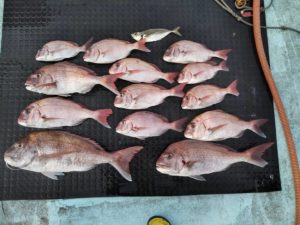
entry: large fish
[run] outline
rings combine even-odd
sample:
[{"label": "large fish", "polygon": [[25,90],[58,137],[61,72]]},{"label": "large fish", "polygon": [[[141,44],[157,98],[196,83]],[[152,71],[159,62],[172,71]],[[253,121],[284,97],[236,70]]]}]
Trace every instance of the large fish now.
[{"label": "large fish", "polygon": [[254,132],[260,136],[266,139],[266,135],[261,131],[260,127],[268,121],[267,119],[261,119],[249,121],[244,121],[233,115],[226,113],[221,110],[214,110],[212,111],[208,111],[199,115],[192,120],[187,126],[184,134],[186,138],[194,139],[198,140],[207,141],[219,141],[224,140],[230,138],[238,138],[242,136],[246,130],[250,130]]},{"label": "large fish", "polygon": [[239,93],[237,89],[237,80],[234,80],[229,86],[225,88],[221,88],[213,85],[199,85],[193,88],[186,93],[182,101],[181,107],[184,109],[200,109],[208,107],[221,102],[225,99],[225,95],[230,94],[235,96],[239,96]]},{"label": "large fish", "polygon": [[179,36],[182,36],[180,32],[179,31],[180,27],[177,27],[172,30],[165,29],[161,28],[153,29],[144,30],[146,31],[136,32],[131,34],[132,38],[138,41],[142,39],[143,39],[147,42],[152,42],[157,41],[162,39],[171,33],[173,33]]},{"label": "large fish", "polygon": [[181,84],[171,89],[167,89],[161,86],[152,84],[132,84],[122,89],[119,95],[115,96],[114,106],[119,108],[132,109],[145,109],[154,106],[158,105],[164,102],[164,99],[170,96],[183,97],[184,95],[183,89],[186,84]]},{"label": "large fish", "polygon": [[183,140],[169,145],[156,162],[156,167],[159,172],[173,176],[189,177],[201,181],[205,181],[205,178],[201,175],[209,174],[226,170],[233,164],[241,162],[245,162],[260,167],[264,167],[268,164],[262,157],[265,151],[273,145],[273,143],[266,143],[249,149],[243,152],[238,152],[226,146],[207,142],[192,140]]},{"label": "large fish", "polygon": [[174,130],[178,132],[182,132],[187,121],[187,118],[183,118],[179,120],[173,122],[169,122],[167,118],[155,113],[146,111],[140,111],[129,115],[122,120],[118,125],[116,129],[116,132],[127,136],[134,137],[141,139],[146,139],[144,138],[159,136],[163,134],[169,130]]},{"label": "large fish", "polygon": [[112,109],[101,109],[93,111],[79,104],[66,99],[61,98],[57,97],[50,97],[32,103],[25,108],[21,113],[18,119],[18,124],[28,127],[41,128],[50,128],[68,126],[74,126],[78,125],[88,118],[94,119],[104,126],[110,128],[107,119],[112,113]]},{"label": "large fish", "polygon": [[219,71],[229,71],[225,61],[222,61],[218,66],[215,62],[211,61],[210,62],[196,63],[187,64],[179,74],[177,79],[178,83],[184,83],[193,84],[200,83],[213,78],[217,73]]},{"label": "large fish", "polygon": [[43,45],[41,49],[39,49],[35,57],[37,61],[58,61],[76,56],[77,54],[81,52],[85,52],[90,46],[94,38],[90,38],[84,45],[80,46],[76,43],[68,41],[60,41],[62,40],[51,41]]},{"label": "large fish", "polygon": [[174,82],[178,74],[177,72],[163,72],[155,65],[136,58],[127,58],[120,60],[112,65],[109,70],[109,74],[111,74],[124,73],[124,74],[120,79],[126,80],[135,83],[154,83],[158,80],[161,79],[165,80],[170,83]]},{"label": "large fish", "polygon": [[90,139],[66,132],[58,131],[38,131],[31,133],[14,144],[5,152],[4,157],[5,162],[10,166],[40,173],[52,179],[57,180],[57,176],[64,175],[63,172],[69,172],[78,171],[78,172],[90,170],[101,164],[110,164],[128,181],[132,181],[129,168],[129,164],[135,154],[139,152],[144,147],[140,146],[131,147],[111,153],[107,152],[99,145]]},{"label": "large fish", "polygon": [[84,94],[88,92],[96,85],[101,85],[105,87],[114,93],[119,94],[114,82],[124,74],[118,74],[101,76],[97,76],[95,72],[87,68],[68,62],[61,62],[53,64],[47,65],[42,67],[32,74],[30,75],[25,84],[27,90],[35,92],[49,95],[53,95],[68,96],[73,93],[79,93]]},{"label": "large fish", "polygon": [[133,43],[126,41],[115,39],[105,39],[100,41],[93,44],[85,53],[83,57],[83,60],[87,62],[95,63],[100,64],[108,64],[127,57],[133,50],[138,50],[146,52],[150,52],[150,51],[145,45],[145,41],[143,40]]},{"label": "large fish", "polygon": [[187,40],[182,40],[172,44],[165,52],[163,59],[165,61],[173,63],[179,63],[184,64],[198,62],[205,62],[209,60],[214,57],[220,58],[226,60],[227,60],[228,56],[228,54],[231,50],[232,49],[227,49],[216,51],[211,50],[202,44]]}]

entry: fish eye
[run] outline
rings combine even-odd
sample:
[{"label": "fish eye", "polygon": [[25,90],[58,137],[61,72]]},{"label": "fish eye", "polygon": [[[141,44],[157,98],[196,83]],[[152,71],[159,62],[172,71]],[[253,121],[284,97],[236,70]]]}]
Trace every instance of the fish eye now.
[{"label": "fish eye", "polygon": [[39,152],[36,150],[34,150],[33,153],[36,154]]},{"label": "fish eye", "polygon": [[17,146],[18,148],[22,148],[24,146],[20,143],[18,143]]},{"label": "fish eye", "polygon": [[195,128],[196,126],[196,125],[193,121],[190,126],[192,127],[190,128]]},{"label": "fish eye", "polygon": [[172,159],[173,155],[174,154],[169,153],[167,156],[168,161],[169,160]]},{"label": "fish eye", "polygon": [[40,78],[41,76],[40,72],[39,74],[38,72],[36,75],[37,78]]},{"label": "fish eye", "polygon": [[30,114],[31,110],[31,108],[26,108],[25,110],[25,114],[28,114],[26,115]]}]

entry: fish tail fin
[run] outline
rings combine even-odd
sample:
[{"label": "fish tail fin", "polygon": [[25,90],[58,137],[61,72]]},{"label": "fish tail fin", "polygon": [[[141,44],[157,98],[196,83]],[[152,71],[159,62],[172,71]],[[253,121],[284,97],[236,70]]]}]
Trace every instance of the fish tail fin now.
[{"label": "fish tail fin", "polygon": [[226,60],[222,60],[224,61],[221,61],[219,65],[218,64],[219,70],[223,71],[227,71],[228,73],[229,69],[226,63]]},{"label": "fish tail fin", "polygon": [[231,94],[235,96],[239,96],[240,93],[239,92],[237,88],[237,80],[235,80],[226,88],[229,94]]},{"label": "fish tail fin", "polygon": [[116,152],[112,153],[113,157],[113,159],[112,163],[111,163],[124,178],[129,181],[132,181],[132,179],[129,168],[129,164],[132,159],[139,151],[143,149],[143,146],[135,146],[120,150]]},{"label": "fish tail fin", "polygon": [[243,154],[245,155],[245,159],[244,161],[251,164],[261,167],[263,167],[267,165],[269,163],[263,159],[262,160],[262,156],[267,149],[271,147],[274,143],[272,142],[268,143],[267,143],[248,149],[250,150],[246,150]]},{"label": "fish tail fin", "polygon": [[98,122],[104,126],[104,127],[111,128],[107,121],[109,116],[113,113],[112,109],[100,109],[98,110],[97,110],[93,112],[94,116],[93,118]]},{"label": "fish tail fin", "polygon": [[163,74],[166,76],[162,77],[168,82],[171,84],[174,83],[178,75],[178,72],[168,72]]},{"label": "fish tail fin", "polygon": [[90,45],[91,46],[94,39],[92,36],[87,42],[80,47],[82,52],[85,52],[88,48],[89,50]]},{"label": "fish tail fin", "polygon": [[268,123],[268,119],[257,119],[259,120],[254,120],[249,122],[250,124],[250,125],[249,129],[260,136],[264,138],[266,138],[266,136],[263,132],[260,127],[266,123],[267,121]]},{"label": "fish tail fin", "polygon": [[185,117],[183,118],[182,118],[178,120],[174,121],[170,124],[171,126],[170,130],[171,129],[179,132],[182,132],[185,128],[186,125],[188,121],[188,119],[189,118]]},{"label": "fish tail fin", "polygon": [[151,50],[150,49],[146,47],[145,43],[146,43],[145,39],[140,39],[139,41],[135,43],[136,47],[136,49],[142,51],[147,52],[151,52]]},{"label": "fish tail fin", "polygon": [[173,96],[182,97],[186,94],[183,92],[183,90],[186,85],[185,83],[182,84],[180,84],[170,89],[170,92],[171,90]]},{"label": "fish tail fin", "polygon": [[231,49],[223,49],[225,50],[220,50],[215,52],[215,56],[224,60],[227,60],[228,56],[228,54],[233,50]]},{"label": "fish tail fin", "polygon": [[123,76],[125,74],[123,73],[118,73],[116,74],[106,75],[99,77],[98,78],[98,83],[114,93],[118,95],[119,94],[120,94],[115,84],[116,80]]},{"label": "fish tail fin", "polygon": [[172,34],[173,33],[181,37],[183,35],[179,32],[180,26],[177,27],[172,30]]}]

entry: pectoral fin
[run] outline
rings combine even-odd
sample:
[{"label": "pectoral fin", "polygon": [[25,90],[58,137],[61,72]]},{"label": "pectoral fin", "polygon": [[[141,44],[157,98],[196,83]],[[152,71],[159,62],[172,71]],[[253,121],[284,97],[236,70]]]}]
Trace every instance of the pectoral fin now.
[{"label": "pectoral fin", "polygon": [[196,176],[189,176],[190,178],[200,181],[206,181],[206,180],[203,176],[199,175],[194,175]]},{"label": "pectoral fin", "polygon": [[145,127],[134,127],[133,126],[132,131],[136,132],[147,128]]},{"label": "pectoral fin", "polygon": [[45,122],[53,120],[58,120],[63,118],[47,118],[46,116],[42,116],[42,118]]},{"label": "pectoral fin", "polygon": [[206,129],[212,133],[224,127],[225,126],[227,125],[225,124],[223,124],[212,128],[208,128]]},{"label": "pectoral fin", "polygon": [[65,174],[61,172],[42,172],[43,175],[49,178],[54,180],[58,180],[57,176],[61,176]]},{"label": "pectoral fin", "polygon": [[40,87],[38,88],[43,87],[56,87],[57,86],[56,82],[51,82],[53,83],[49,83],[37,85],[37,87]]},{"label": "pectoral fin", "polygon": [[207,100],[207,99],[211,97],[211,95],[209,95],[199,98],[200,101],[203,102]]}]

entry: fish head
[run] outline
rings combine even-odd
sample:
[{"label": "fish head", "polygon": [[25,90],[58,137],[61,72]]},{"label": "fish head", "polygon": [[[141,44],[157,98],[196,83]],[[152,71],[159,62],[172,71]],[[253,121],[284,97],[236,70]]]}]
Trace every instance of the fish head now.
[{"label": "fish head", "polygon": [[135,32],[131,34],[132,38],[137,41],[139,41],[141,38],[142,40],[143,34],[140,32]]},{"label": "fish head", "polygon": [[131,93],[128,91],[124,90],[122,91],[121,92],[119,96],[118,94],[115,98],[114,102],[114,106],[117,107],[123,108],[130,107],[132,105],[133,101],[133,97]]},{"label": "fish head", "polygon": [[18,124],[24,126],[28,126],[30,127],[37,123],[38,121],[42,119],[40,113],[39,109],[37,104],[32,104],[28,106],[27,106],[20,114],[18,118]]},{"label": "fish head", "polygon": [[181,109],[194,109],[197,105],[198,102],[196,97],[191,94],[186,94],[188,95],[185,95],[182,101],[181,107],[183,108]]},{"label": "fish head", "polygon": [[132,121],[131,121],[128,119],[123,119],[117,126],[116,128],[116,132],[122,134],[126,134],[130,133],[130,132],[133,128],[133,126]]},{"label": "fish head", "polygon": [[188,124],[184,133],[184,136],[187,138],[194,139],[198,139],[204,135],[206,130],[204,124],[194,120],[192,122]]},{"label": "fish head", "polygon": [[85,53],[83,57],[83,60],[86,62],[96,62],[98,59],[99,58],[104,55],[102,54],[101,54],[100,50],[96,48],[91,48],[89,49],[85,52]]},{"label": "fish head", "polygon": [[192,73],[188,71],[182,71],[178,76],[178,80],[177,78],[178,83],[187,83],[191,81],[192,77]]},{"label": "fish head", "polygon": [[4,159],[5,163],[11,166],[19,168],[23,168],[31,164],[33,161],[38,155],[38,151],[37,146],[34,145],[35,142],[31,142],[29,136],[27,136],[14,144],[8,149],[5,151],[4,155]]},{"label": "fish head", "polygon": [[47,87],[45,86],[50,85],[54,83],[54,81],[51,75],[46,73],[46,72],[42,70],[38,70],[29,76],[25,83],[25,86],[27,90],[34,90],[38,89],[42,87]]},{"label": "fish head", "polygon": [[115,63],[110,67],[109,72],[109,74],[115,74],[125,72],[127,72],[126,67],[125,68],[121,61],[119,61]]},{"label": "fish head", "polygon": [[181,61],[180,59],[183,55],[182,56],[182,52],[178,46],[170,46],[165,52],[163,58],[164,61],[170,62],[174,62]]},{"label": "fish head", "polygon": [[39,49],[35,57],[36,60],[39,61],[47,61],[51,60],[51,57],[52,55],[47,46],[44,46],[40,49]]},{"label": "fish head", "polygon": [[179,175],[184,166],[184,162],[183,158],[181,154],[178,154],[178,151],[171,145],[162,153],[156,162],[156,169],[161,173],[172,175]]}]

